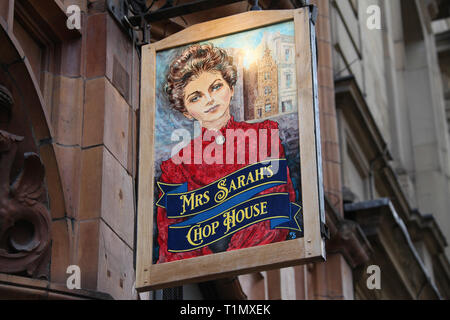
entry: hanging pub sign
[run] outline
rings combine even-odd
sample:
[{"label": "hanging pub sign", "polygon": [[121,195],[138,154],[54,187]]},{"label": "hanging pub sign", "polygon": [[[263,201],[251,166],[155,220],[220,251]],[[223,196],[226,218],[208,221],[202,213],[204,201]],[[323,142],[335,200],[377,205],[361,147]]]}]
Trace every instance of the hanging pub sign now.
[{"label": "hanging pub sign", "polygon": [[315,31],[308,8],[293,10],[248,12],[192,26],[165,39],[142,48],[139,170],[136,289],[142,291],[287,266],[325,259],[324,241],[321,235],[321,224],[324,220],[317,96]]}]

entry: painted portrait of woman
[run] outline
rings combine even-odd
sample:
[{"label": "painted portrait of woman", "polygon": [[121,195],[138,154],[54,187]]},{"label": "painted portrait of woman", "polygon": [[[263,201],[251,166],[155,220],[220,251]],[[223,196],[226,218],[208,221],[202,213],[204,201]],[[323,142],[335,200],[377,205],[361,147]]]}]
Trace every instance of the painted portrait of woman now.
[{"label": "painted portrait of woman", "polygon": [[[164,92],[169,103],[166,107],[182,115],[186,119],[199,122],[202,134],[192,139],[190,143],[173,156],[161,162],[159,182],[167,184],[176,184],[187,183],[188,191],[204,187],[253,163],[273,158],[278,159],[285,158],[285,151],[278,134],[279,124],[271,120],[256,122],[237,121],[233,115],[230,105],[235,93],[236,84],[238,79],[238,72],[231,56],[223,49],[210,43],[190,45],[172,60],[165,76]],[[186,252],[172,252],[168,250],[168,229],[170,225],[183,222],[186,218],[168,218],[165,207],[158,207],[156,216],[158,254],[157,263],[161,263],[272,243],[287,240],[289,229],[271,229],[269,220],[256,223],[206,246]],[[276,193],[287,193],[291,202],[296,201],[296,193],[287,167],[287,183],[264,190],[257,195]],[[205,159],[205,154],[210,155],[212,159]]]},{"label": "painted portrait of woman", "polygon": [[136,287],[140,290],[155,290],[230,276],[235,276],[279,268],[286,268],[313,261],[325,261],[325,238],[327,234],[323,186],[316,61],[314,25],[307,8],[274,12],[248,12],[190,26],[176,34],[142,47],[139,122],[139,157],[137,189],[136,258]]}]

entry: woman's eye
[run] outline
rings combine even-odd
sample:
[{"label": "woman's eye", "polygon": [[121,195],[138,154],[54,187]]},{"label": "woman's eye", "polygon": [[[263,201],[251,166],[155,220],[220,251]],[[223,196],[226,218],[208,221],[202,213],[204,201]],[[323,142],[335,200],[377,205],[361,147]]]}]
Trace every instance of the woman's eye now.
[{"label": "woman's eye", "polygon": [[222,83],[216,83],[218,84],[213,85],[212,90],[215,91],[219,90],[223,85]]},{"label": "woman's eye", "polygon": [[196,96],[192,97],[190,100],[189,98],[189,102],[194,103],[198,101],[199,100],[199,96]]}]

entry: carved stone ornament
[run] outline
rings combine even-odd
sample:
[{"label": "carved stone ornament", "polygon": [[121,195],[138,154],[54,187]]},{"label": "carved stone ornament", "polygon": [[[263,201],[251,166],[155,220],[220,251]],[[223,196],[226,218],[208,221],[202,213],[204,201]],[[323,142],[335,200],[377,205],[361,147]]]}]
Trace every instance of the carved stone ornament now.
[{"label": "carved stone ornament", "polygon": [[14,181],[10,182],[11,169],[14,162],[19,144],[25,138],[0,130],[0,272],[20,274],[25,273],[30,276],[42,278],[48,275],[47,271],[51,236],[51,217],[44,203],[46,193],[43,185],[45,169],[38,155],[34,153],[25,153],[23,169]]}]

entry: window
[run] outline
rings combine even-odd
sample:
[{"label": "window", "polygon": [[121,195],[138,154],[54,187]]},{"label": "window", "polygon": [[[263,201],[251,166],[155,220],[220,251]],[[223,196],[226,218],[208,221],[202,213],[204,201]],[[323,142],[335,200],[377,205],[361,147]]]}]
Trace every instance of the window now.
[{"label": "window", "polygon": [[286,112],[292,111],[292,100],[286,100],[288,101],[283,101],[282,104],[282,111],[283,113]]},{"label": "window", "polygon": [[269,103],[265,105],[265,112],[270,112],[271,110],[271,104]]},{"label": "window", "polygon": [[265,93],[265,95],[267,95],[271,94],[272,91],[270,86],[266,86],[264,91]]},{"label": "window", "polygon": [[290,73],[287,73],[286,76],[286,87],[289,88],[291,87],[292,83],[292,77]]},{"label": "window", "polygon": [[264,79],[266,80],[270,80],[270,72],[265,72],[264,75]]},{"label": "window", "polygon": [[262,109],[259,109],[257,110],[258,118],[260,118],[262,117]]},{"label": "window", "polygon": [[285,48],[285,60],[286,62],[289,61],[290,57],[290,50],[289,48]]}]

